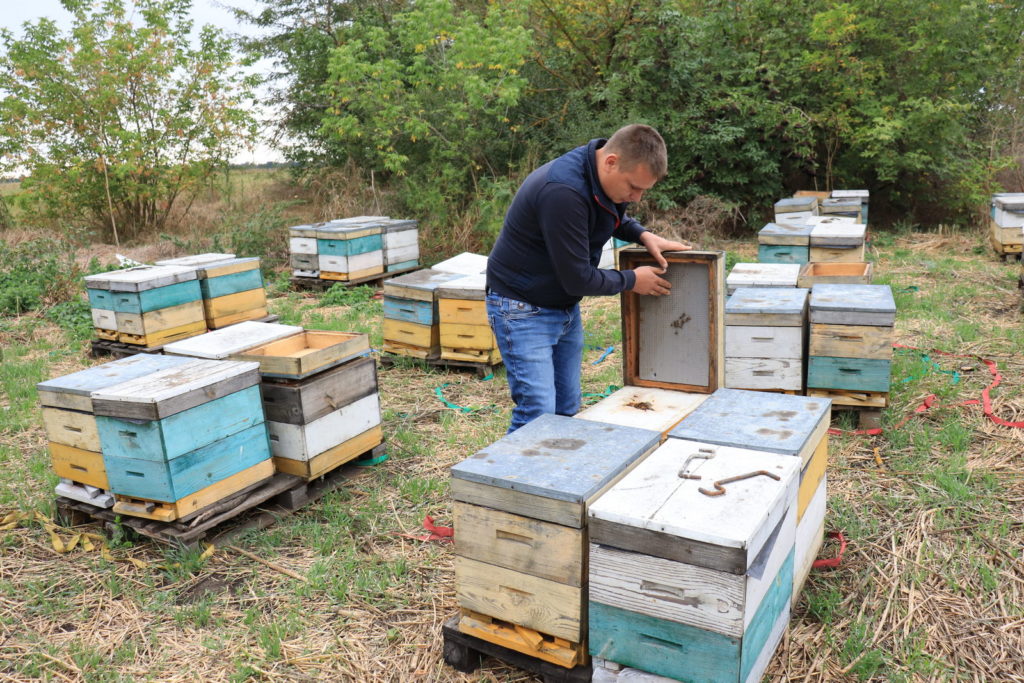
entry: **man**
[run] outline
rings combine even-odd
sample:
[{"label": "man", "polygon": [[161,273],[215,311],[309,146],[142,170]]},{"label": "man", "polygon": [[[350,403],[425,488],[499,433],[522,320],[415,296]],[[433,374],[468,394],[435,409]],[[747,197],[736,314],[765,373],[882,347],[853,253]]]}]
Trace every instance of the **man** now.
[{"label": "man", "polygon": [[[487,271],[487,314],[505,364],[514,407],[509,433],[546,412],[573,416],[580,408],[580,372],[583,344],[583,330],[578,303],[584,295],[614,295],[626,290],[653,296],[668,294],[672,284],[660,277],[668,265],[661,252],[691,248],[652,234],[625,213],[626,203],[636,202],[667,173],[667,155],[663,138],[650,126],[634,124],[621,128],[609,140],[595,139],[536,169],[523,182],[505,216],[503,228],[489,257]],[[643,266],[631,271],[598,269],[602,247],[612,236],[644,245],[661,267]]]}]

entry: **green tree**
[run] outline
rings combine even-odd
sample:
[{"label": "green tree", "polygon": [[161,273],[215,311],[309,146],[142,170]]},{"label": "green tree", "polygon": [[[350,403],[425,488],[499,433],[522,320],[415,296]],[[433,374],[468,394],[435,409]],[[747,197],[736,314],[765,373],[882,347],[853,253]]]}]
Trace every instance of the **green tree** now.
[{"label": "green tree", "polygon": [[72,29],[65,34],[49,18],[25,25],[22,38],[0,30],[0,161],[0,171],[25,170],[21,201],[30,217],[63,223],[82,222],[98,227],[116,240],[163,228],[175,211],[186,213],[196,193],[256,129],[246,100],[251,98],[252,77],[244,76],[236,65],[231,41],[209,25],[200,29],[194,48],[190,42],[190,0],[134,0],[130,10],[124,0],[104,0],[99,4],[82,0],[62,0],[63,7],[72,15]]}]

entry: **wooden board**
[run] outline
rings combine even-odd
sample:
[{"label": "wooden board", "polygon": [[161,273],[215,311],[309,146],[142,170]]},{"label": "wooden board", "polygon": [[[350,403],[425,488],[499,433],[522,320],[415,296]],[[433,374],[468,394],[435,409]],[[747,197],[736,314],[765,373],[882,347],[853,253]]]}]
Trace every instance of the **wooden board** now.
[{"label": "wooden board", "polygon": [[452,467],[452,492],[455,500],[476,504],[577,528],[583,526],[588,502],[624,474],[627,469],[645,456],[660,440],[660,434],[653,431],[573,419],[568,417],[545,414]]},{"label": "wooden board", "polygon": [[264,422],[259,386],[253,385],[239,391],[203,403],[159,420],[142,421],[103,416],[95,418],[102,450],[105,455],[162,462],[186,455],[202,447]]},{"label": "wooden board", "polygon": [[821,284],[815,286],[811,293],[809,307],[809,322],[816,323],[851,325],[894,326],[896,310],[895,302],[890,285],[881,285]]},{"label": "wooden board", "polygon": [[236,258],[236,254],[232,253],[220,253],[211,252],[155,261],[153,265],[164,265],[187,266],[196,268],[198,274],[203,274],[199,267],[214,263],[218,263],[232,260]]},{"label": "wooden board", "polygon": [[438,326],[440,343],[442,347],[488,351],[492,349],[497,349],[497,342],[492,330],[488,324],[463,324],[447,323],[442,321]]},{"label": "wooden board", "polygon": [[753,620],[757,610],[788,557],[793,554],[797,525],[795,508],[790,508],[773,533],[772,540],[756,563],[745,574],[734,574],[648,555],[595,544],[590,545],[589,597],[591,601],[666,620],[689,625],[741,639]]},{"label": "wooden board", "polygon": [[205,323],[202,301],[197,300],[186,303],[145,313],[129,313],[115,312],[116,328],[120,332],[135,335],[153,335],[168,330],[181,328],[201,321]]},{"label": "wooden board", "polygon": [[162,287],[136,292],[113,292],[113,311],[125,313],[144,313],[195,301],[201,300],[202,296],[198,280],[192,280]]},{"label": "wooden board", "polygon": [[[229,315],[206,319],[207,327],[211,330],[223,329],[242,322],[262,320],[270,316],[267,315],[268,309],[264,307],[243,311]],[[276,319],[278,316],[272,316]]]},{"label": "wooden board", "polygon": [[306,255],[317,255],[317,241],[315,237],[299,237],[293,236],[289,238],[289,251],[291,255],[295,255],[299,254]]},{"label": "wooden board", "polygon": [[258,362],[262,373],[269,376],[280,377],[302,378],[363,354],[369,351],[368,335],[364,333],[308,330],[302,333],[266,344],[254,347],[242,352],[232,355],[232,359]]},{"label": "wooden board", "polygon": [[813,262],[842,262],[846,263],[857,262],[863,262],[865,259],[865,248],[863,244],[859,246],[850,248],[844,247],[833,247],[811,246],[809,252],[809,259]]},{"label": "wooden board", "polygon": [[452,298],[441,298],[438,302],[438,316],[441,323],[464,325],[489,325],[485,300],[472,300]]},{"label": "wooden board", "polygon": [[208,329],[205,319],[180,326],[142,335],[118,331],[118,341],[148,348],[157,347],[169,342],[176,341],[203,333]]},{"label": "wooden board", "polygon": [[378,391],[376,364],[372,357],[367,356],[353,360],[300,381],[269,378],[265,378],[261,385],[264,412],[267,420],[298,425],[307,424],[314,421]]},{"label": "wooden board", "polygon": [[731,358],[774,358],[801,359],[804,354],[804,327],[746,326],[725,325],[725,354],[727,361]]},{"label": "wooden board", "polygon": [[385,321],[388,319],[421,325],[434,325],[439,319],[436,302],[395,297],[385,294],[382,301],[383,315]]},{"label": "wooden board", "polygon": [[781,389],[798,391],[803,388],[803,360],[798,358],[731,358],[727,356],[725,361],[726,371],[725,387],[740,389]]},{"label": "wooden board", "polygon": [[861,204],[861,197],[836,197],[834,196],[822,201],[820,205],[820,214],[847,213],[855,215],[860,212]]},{"label": "wooden board", "polygon": [[321,270],[320,275],[321,279],[327,281],[340,281],[355,284],[362,281],[368,281],[372,279],[378,278],[385,273],[383,263],[363,268],[354,268],[348,271],[326,270]]},{"label": "wooden board", "polygon": [[386,260],[385,267],[386,274],[398,274],[418,269],[420,266],[419,259],[418,257],[407,261],[395,262]]},{"label": "wooden board", "polygon": [[237,493],[267,480],[274,475],[274,465],[270,459],[265,459],[243,470],[211,484],[204,488],[175,502],[150,501],[126,496],[117,496],[112,510],[118,514],[157,520],[168,522],[186,517]]},{"label": "wooden board", "polygon": [[[772,544],[776,528],[793,509],[792,525],[796,523],[796,509],[800,464],[793,456],[670,439],[589,506],[590,542],[734,574],[747,574],[766,545]],[[761,475],[747,478],[725,485],[725,494],[707,497],[700,489],[714,490],[713,482],[762,469],[780,478]],[[651,533],[660,541],[656,544],[650,544]]]},{"label": "wooden board", "polygon": [[488,350],[473,349],[469,349],[461,347],[448,347],[442,345],[441,349],[440,358],[445,360],[463,362],[484,364],[485,365],[494,365],[501,362],[502,358],[500,352],[496,347]]},{"label": "wooden board", "polygon": [[105,490],[109,489],[109,481],[103,454],[97,451],[90,451],[54,442],[50,442],[48,446],[54,473],[59,477]]},{"label": "wooden board", "polygon": [[419,235],[416,222],[411,221],[407,224],[402,226],[386,226],[383,235],[383,244],[385,251],[404,248],[412,246],[418,247]]},{"label": "wooden board", "polygon": [[269,458],[270,453],[265,426],[262,422],[251,427],[172,460],[163,462],[119,457],[104,453],[104,463],[106,467],[110,491],[118,495],[172,503]]},{"label": "wooden board", "polygon": [[809,290],[796,288],[740,288],[725,302],[725,326],[741,325],[782,327],[803,327],[806,320]]},{"label": "wooden board", "polygon": [[809,247],[803,246],[791,246],[779,245],[759,244],[758,249],[758,261],[762,263],[802,264],[806,263],[810,260]]},{"label": "wooden board", "polygon": [[309,271],[319,272],[320,263],[318,254],[315,252],[310,253],[291,253],[289,256],[289,265],[294,269]]},{"label": "wooden board", "polygon": [[678,680],[721,681],[759,681],[784,632],[789,619],[789,609],[793,586],[793,557],[792,552],[773,581],[742,640],[699,628],[638,614],[592,601],[588,605],[590,654]]},{"label": "wooden board", "polygon": [[852,262],[850,263],[807,263],[801,268],[797,283],[797,287],[810,288],[817,284],[871,284],[873,273],[873,264],[869,262]]},{"label": "wooden board", "polygon": [[586,637],[585,606],[582,589],[455,555],[454,559],[456,599],[461,607],[517,624],[573,642],[579,642]]},{"label": "wooden board", "polygon": [[807,576],[810,572],[814,561],[823,543],[824,533],[824,525],[827,503],[827,475],[822,477],[809,504],[797,526],[795,545],[794,570],[794,583],[792,603],[795,607]]},{"label": "wooden board", "polygon": [[444,282],[460,278],[462,274],[431,269],[424,269],[386,280],[382,284],[383,293],[385,297],[395,297],[407,299],[432,302],[436,300],[435,292],[437,287]]},{"label": "wooden board", "polygon": [[822,398],[827,398],[831,400],[834,407],[849,407],[882,408],[888,406],[888,392],[863,392],[847,390],[833,390],[813,388],[808,387],[806,395]]},{"label": "wooden board", "polygon": [[114,299],[115,293],[105,289],[86,288],[86,291],[91,308],[97,309],[114,310]]},{"label": "wooden board", "polygon": [[815,196],[802,195],[797,197],[789,197],[783,198],[775,202],[773,208],[775,213],[809,212],[813,214],[816,210],[819,204],[819,199]]},{"label": "wooden board", "polygon": [[223,359],[247,349],[300,333],[304,330],[300,326],[251,321],[245,321],[227,328],[214,331],[185,340],[166,345],[164,349],[165,354],[175,356],[186,356],[210,359]]},{"label": "wooden board", "polygon": [[[197,265],[196,269],[201,281],[206,280],[216,281],[231,276],[235,276],[234,282],[253,282],[260,269],[261,261],[259,257],[243,257]],[[261,275],[259,284],[241,288],[235,287],[237,292],[256,287],[263,287]],[[211,286],[218,287],[225,287],[231,280]],[[214,292],[215,297],[229,292],[218,293]]]},{"label": "wooden board", "polygon": [[810,239],[810,246],[812,250],[812,261],[817,261],[813,257],[815,247],[848,249],[846,248],[863,248],[865,240],[867,226],[863,224],[840,222],[818,222],[812,229]]},{"label": "wooden board", "polygon": [[259,380],[258,364],[254,363],[244,363],[188,358],[188,362],[157,371],[116,385],[97,389],[92,393],[93,409],[96,415],[141,420],[159,420],[199,405],[257,384]]},{"label": "wooden board", "polygon": [[[670,265],[663,277],[673,283],[672,295],[659,297],[640,296],[632,292],[623,292],[621,298],[624,354],[624,384],[709,394],[724,383],[724,335],[723,322],[724,252],[689,251],[664,253]],[[624,270],[646,265],[655,265],[653,258],[644,249],[624,249],[620,254],[620,265]]]},{"label": "wooden board", "polygon": [[326,474],[366,453],[377,446],[383,443],[382,431],[380,426],[376,426],[308,460],[304,461],[281,457],[274,457],[273,461],[278,471],[300,477],[308,482]]},{"label": "wooden board", "polygon": [[97,452],[102,451],[95,416],[90,412],[84,412],[44,406],[42,410],[43,422],[47,437],[50,441],[89,451]]},{"label": "wooden board", "polygon": [[453,505],[453,516],[456,533],[455,554],[459,556],[574,587],[586,585],[586,533],[584,529],[572,528],[484,507],[455,501]]},{"label": "wooden board", "polygon": [[812,226],[825,225],[855,224],[859,222],[856,217],[852,216],[833,214],[825,215],[812,216],[805,219],[807,224]]},{"label": "wooden board", "polygon": [[403,356],[424,360],[437,359],[440,357],[440,347],[435,348],[421,347],[394,341],[385,338],[383,344],[383,350],[388,353]]},{"label": "wooden board", "polygon": [[116,342],[118,338],[118,332],[114,329],[108,329],[94,328],[94,332],[98,339],[112,341]]},{"label": "wooden board", "polygon": [[807,387],[870,392],[888,392],[891,384],[891,361],[886,359],[848,358],[819,356],[808,356]]},{"label": "wooden board", "polygon": [[444,307],[443,299],[452,299],[468,301],[481,301],[485,300],[486,277],[483,273],[468,275],[439,284],[436,290],[436,295],[439,300],[439,309]]},{"label": "wooden board", "polygon": [[[237,272],[200,279],[200,286],[204,299],[211,299],[253,290],[261,290],[265,287],[262,274],[259,268],[259,262],[257,258],[254,263],[255,267]],[[249,261],[247,258],[239,261]]]},{"label": "wooden board", "polygon": [[801,266],[794,264],[738,263],[736,263],[726,279],[727,293],[731,295],[738,287],[796,287],[799,273]]},{"label": "wooden board", "polygon": [[249,290],[203,300],[202,305],[206,320],[214,320],[252,311],[262,311],[261,317],[266,314],[267,309],[266,294],[265,290],[261,287],[256,289]]},{"label": "wooden board", "polygon": [[799,456],[801,463],[809,461],[822,435],[827,429],[830,419],[830,402],[824,399],[731,389],[720,389],[671,431],[669,437],[694,441]]},{"label": "wooden board", "polygon": [[275,457],[301,461],[307,461],[351,439],[381,423],[380,406],[378,394],[374,392],[335,410],[307,424],[293,424],[271,421],[267,422],[272,453]]},{"label": "wooden board", "polygon": [[146,354],[139,354],[105,363],[70,374],[41,382],[36,385],[41,405],[87,412],[93,412],[92,392],[102,390],[162,370],[189,364],[192,359]]},{"label": "wooden board", "polygon": [[112,331],[113,336],[116,340],[117,321],[116,323],[116,312],[112,310],[91,308],[91,316],[94,328],[103,330]]},{"label": "wooden board", "polygon": [[765,245],[788,246],[797,246],[808,247],[812,226],[802,221],[789,223],[767,223],[758,233],[758,243]]},{"label": "wooden board", "polygon": [[383,321],[383,339],[435,351],[439,354],[440,348],[440,326],[436,324],[420,324],[388,318]]},{"label": "wooden board", "polygon": [[663,436],[706,399],[708,394],[689,393],[646,387],[623,387],[591,406],[576,414],[575,418],[604,423],[635,427],[660,432]]},{"label": "wooden board", "polygon": [[433,270],[441,272],[455,273],[465,275],[485,273],[487,266],[487,256],[464,252],[431,266]]},{"label": "wooden board", "polygon": [[319,225],[316,234],[318,240],[337,242],[352,240],[353,241],[368,237],[380,237],[382,230],[381,226],[373,221],[358,221],[345,223],[341,221],[332,221]]},{"label": "wooden board", "polygon": [[398,264],[418,261],[419,255],[419,248],[418,244],[399,247],[384,247],[384,261],[387,266],[391,266]]},{"label": "wooden board", "polygon": [[818,323],[810,325],[810,330],[808,354],[812,356],[826,356],[856,358],[867,358],[891,360],[893,353],[894,328],[890,326],[840,325]]},{"label": "wooden board", "polygon": [[[552,663],[569,669],[585,663],[589,660],[585,644],[575,643],[530,629],[516,624],[464,609],[459,617],[458,628],[460,632],[518,652],[524,653],[537,660]],[[589,677],[584,680],[590,683]]]},{"label": "wooden board", "polygon": [[796,509],[798,523],[802,520],[814,496],[819,489],[822,481],[826,474],[828,459],[828,434],[826,433],[821,439],[810,460],[801,470]]},{"label": "wooden board", "polygon": [[352,257],[362,254],[383,250],[383,242],[381,234],[368,234],[360,237],[333,239],[328,239],[318,236],[317,253],[321,256],[341,256]]},{"label": "wooden board", "polygon": [[125,269],[86,276],[84,280],[87,288],[104,289],[116,292],[139,292],[164,287],[197,279],[197,274],[194,268],[189,266],[152,266],[144,265]]},{"label": "wooden board", "polygon": [[57,495],[68,498],[102,508],[111,508],[114,504],[114,496],[102,489],[92,486],[78,483],[66,478],[61,478],[54,490]]}]

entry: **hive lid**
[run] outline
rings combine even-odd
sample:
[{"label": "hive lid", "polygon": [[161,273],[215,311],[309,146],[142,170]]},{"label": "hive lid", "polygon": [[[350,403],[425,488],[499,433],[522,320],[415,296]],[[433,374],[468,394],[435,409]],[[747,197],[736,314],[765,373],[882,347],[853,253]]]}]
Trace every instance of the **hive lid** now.
[{"label": "hive lid", "polygon": [[234,259],[237,255],[230,253],[205,253],[194,255],[155,261],[155,265],[178,265],[195,267]]},{"label": "hive lid", "polygon": [[[44,405],[50,405],[92,412],[91,392],[119,384],[163,369],[175,367],[188,363],[192,359],[154,354],[141,353],[92,367],[73,373],[41,382],[35,385],[40,392],[40,402]],[[51,394],[63,395],[57,400]]]},{"label": "hive lid", "polygon": [[197,279],[198,275],[194,267],[188,266],[162,265],[144,265],[131,268],[88,276],[84,278],[87,288],[126,292],[139,292]]},{"label": "hive lid", "polygon": [[[815,284],[812,289],[809,303],[811,322],[831,322],[819,314],[831,314],[828,318],[839,318],[834,321],[842,325],[841,315],[859,313],[871,314],[882,322],[859,323],[875,325],[893,325],[895,318],[896,306],[890,285],[838,284]],[[849,324],[859,324],[853,321]]]},{"label": "hive lid", "polygon": [[431,266],[433,270],[466,274],[477,274],[486,272],[487,264],[487,256],[466,252],[462,253]]},{"label": "hive lid", "polygon": [[801,316],[806,309],[809,290],[795,287],[739,287],[726,302],[725,309],[727,324],[730,317],[740,315],[777,316]]},{"label": "hive lid", "polygon": [[176,356],[186,356],[210,359],[223,359],[247,349],[303,332],[303,328],[299,326],[253,321],[246,321],[200,335],[165,345],[164,352]]},{"label": "hive lid", "polygon": [[774,204],[774,209],[776,213],[786,213],[808,211],[813,211],[818,205],[818,197],[808,196],[803,197],[790,197],[781,199]]},{"label": "hive lid", "polygon": [[453,299],[484,300],[485,296],[486,284],[486,274],[479,274],[467,275],[444,282],[436,288],[436,294],[438,298]]}]

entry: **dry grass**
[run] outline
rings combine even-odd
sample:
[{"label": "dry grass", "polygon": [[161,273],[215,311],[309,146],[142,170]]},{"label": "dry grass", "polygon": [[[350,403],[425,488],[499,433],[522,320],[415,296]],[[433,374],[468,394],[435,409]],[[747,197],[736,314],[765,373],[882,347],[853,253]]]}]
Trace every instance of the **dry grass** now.
[{"label": "dry grass", "polygon": [[[440,626],[455,610],[451,545],[410,540],[428,513],[440,524],[450,524],[447,468],[502,435],[510,409],[503,376],[484,382],[467,373],[428,370],[413,362],[400,362],[378,372],[390,460],[374,468],[355,470],[343,487],[262,533],[244,536],[235,545],[308,579],[299,581],[229,549],[218,549],[206,562],[144,542],[113,549],[115,562],[81,550],[58,556],[41,526],[32,522],[0,534],[0,680],[409,681],[536,681],[491,659],[473,676],[456,673],[442,662]],[[958,369],[960,382],[935,371],[894,387],[888,427],[933,392],[941,405],[880,437],[839,436],[831,440],[827,528],[844,530],[851,545],[837,570],[813,572],[768,674],[775,681],[895,680],[1024,681],[1024,562],[1024,476],[1020,473],[1023,430],[1000,427],[960,401],[977,398],[991,376],[977,359],[932,357],[944,370]],[[877,248],[877,271],[900,292],[897,337],[905,344],[997,359],[1004,384],[992,394],[995,413],[1008,420],[1024,419],[1020,318],[1015,268],[995,262],[973,235],[909,235]],[[38,417],[22,429],[0,431],[5,471],[0,483],[22,508],[47,509],[52,489]],[[586,304],[587,330],[602,344],[616,343],[617,307],[614,298]],[[597,393],[619,378],[619,348],[595,367],[600,350],[587,350],[583,390]],[[44,361],[49,348],[32,346],[38,336],[59,336],[42,326],[2,346],[22,345],[17,362]],[[896,360],[896,380],[924,372],[916,356],[902,353]],[[82,361],[75,356],[47,366],[47,375],[65,374]],[[750,241],[718,244],[752,261]],[[462,414],[444,406],[433,392],[443,385],[446,400],[474,410]],[[306,310],[335,317],[352,313],[340,308]],[[313,306],[310,296],[287,305]],[[362,324],[373,330],[380,322],[367,318]],[[128,557],[149,563],[140,569]]]}]

